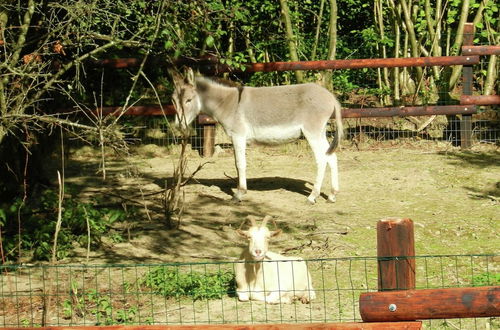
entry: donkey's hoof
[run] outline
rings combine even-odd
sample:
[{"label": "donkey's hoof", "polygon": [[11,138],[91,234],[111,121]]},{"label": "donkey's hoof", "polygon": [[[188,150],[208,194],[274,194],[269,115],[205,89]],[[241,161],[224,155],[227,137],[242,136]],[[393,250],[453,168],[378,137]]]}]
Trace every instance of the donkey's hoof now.
[{"label": "donkey's hoof", "polygon": [[331,195],[329,196],[327,201],[331,203],[335,203],[336,201],[336,195]]},{"label": "donkey's hoof", "polygon": [[241,198],[235,195],[233,195],[231,201],[231,202],[236,204],[241,202],[242,201]]},{"label": "donkey's hoof", "polygon": [[316,203],[316,199],[314,197],[310,196],[307,198],[307,200],[310,205],[314,205]]}]

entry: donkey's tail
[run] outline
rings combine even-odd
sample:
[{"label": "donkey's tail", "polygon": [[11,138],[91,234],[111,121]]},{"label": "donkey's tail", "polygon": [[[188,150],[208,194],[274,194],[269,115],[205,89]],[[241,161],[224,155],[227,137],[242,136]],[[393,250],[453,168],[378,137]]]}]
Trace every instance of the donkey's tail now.
[{"label": "donkey's tail", "polygon": [[336,124],[336,128],[334,138],[326,152],[327,155],[329,155],[336,151],[337,149],[340,145],[340,140],[342,139],[343,135],[343,127],[341,115],[341,105],[335,97],[334,102],[334,111]]}]

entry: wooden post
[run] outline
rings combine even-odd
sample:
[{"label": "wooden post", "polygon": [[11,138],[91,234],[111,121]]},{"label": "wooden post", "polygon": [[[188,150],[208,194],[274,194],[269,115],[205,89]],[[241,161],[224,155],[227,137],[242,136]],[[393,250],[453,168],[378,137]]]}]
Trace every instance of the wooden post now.
[{"label": "wooden post", "polygon": [[389,218],[378,221],[377,225],[377,245],[378,267],[378,287],[379,291],[396,290],[407,290],[415,288],[415,254],[413,221],[410,219]]},{"label": "wooden post", "polygon": [[[463,114],[460,123],[460,146],[465,149],[472,147],[472,115],[468,114]],[[472,65],[463,65],[463,88],[462,95],[472,95],[473,83],[473,76]],[[464,32],[463,45],[466,46],[472,46],[474,38],[474,27],[473,23],[465,23],[463,34]]]},{"label": "wooden post", "polygon": [[202,137],[200,154],[204,157],[209,157],[213,156],[215,149],[215,141],[216,123],[211,117],[204,115],[198,115],[198,124],[201,125],[202,131]]},{"label": "wooden post", "polygon": [[204,157],[209,157],[213,156],[215,148],[215,124],[206,124],[204,125],[203,126],[203,135],[202,156]]}]

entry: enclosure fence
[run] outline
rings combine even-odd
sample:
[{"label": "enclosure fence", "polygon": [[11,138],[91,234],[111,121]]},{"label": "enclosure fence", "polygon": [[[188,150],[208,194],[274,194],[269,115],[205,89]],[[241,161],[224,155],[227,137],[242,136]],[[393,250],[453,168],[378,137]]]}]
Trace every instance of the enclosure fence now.
[{"label": "enclosure fence", "polygon": [[[462,132],[460,126],[461,118],[450,118],[439,126],[431,126],[420,132],[410,128],[411,123],[402,118],[386,118],[368,119],[360,118],[344,120],[344,133],[345,145],[364,143],[397,141],[401,142],[406,141],[414,142],[419,141],[429,141],[449,143],[451,145],[457,145]],[[129,126],[126,130],[128,142],[135,146],[154,145],[168,148],[177,144],[180,139],[173,126],[173,117],[169,117],[167,121],[162,117],[142,117],[126,118]],[[480,143],[494,145],[500,145],[500,119],[493,118],[485,119],[480,115],[472,115],[472,138],[473,144]],[[204,125],[195,123],[190,142],[194,150],[202,150],[204,141]],[[222,128],[217,125],[213,143],[217,146],[225,146],[231,143],[230,139],[224,134]]]},{"label": "enclosure fence", "polygon": [[[400,68],[464,65],[460,88],[460,100],[451,99],[446,88],[436,87],[438,91],[432,91],[427,80],[419,82],[420,92],[401,96],[400,104],[380,107],[385,92],[372,86],[360,86],[359,92],[354,91],[341,98],[346,138],[357,145],[361,142],[382,141],[401,139],[444,141],[467,148],[474,143],[485,143],[498,145],[500,140],[500,117],[497,110],[500,103],[500,95],[474,95],[474,73],[483,71],[488,65],[488,56],[500,55],[500,45],[474,45],[474,24],[466,23],[463,32],[464,42],[462,47],[461,56],[369,59],[255,63],[246,65],[246,72],[276,72],[292,70],[341,70],[363,69],[375,76],[381,68],[396,70]],[[161,106],[140,106],[128,108],[125,113],[129,116],[127,123],[129,137],[139,144],[154,144],[167,147],[178,142],[177,134],[165,118],[166,114],[172,116],[176,113],[172,105]],[[216,122],[211,118],[201,114],[197,120],[191,143],[194,149],[199,150],[202,155],[209,156],[213,155],[215,145],[224,145],[228,139],[217,133]],[[194,67],[207,74],[218,75],[235,70],[215,59],[180,61],[177,66],[187,65]],[[107,60],[103,65],[117,68],[129,65],[128,59]],[[98,110],[105,114],[119,113],[123,110],[118,107],[108,107]],[[369,90],[378,90],[379,95],[375,95]],[[391,71],[391,75],[397,75],[397,71]]]},{"label": "enclosure fence", "polygon": [[[309,259],[307,263],[317,297],[308,304],[295,303],[272,305],[254,301],[240,302],[235,294],[234,271],[236,262],[170,263],[160,264],[108,265],[24,265],[0,266],[0,327],[40,327],[45,316],[45,326],[74,326],[126,324],[141,325],[166,325],[287,323],[332,322],[360,322],[359,298],[362,293],[377,291],[377,257],[351,257],[343,258]],[[500,255],[496,254],[479,255],[431,255],[414,257],[417,276],[415,289],[454,288],[500,285]],[[430,320],[425,323],[430,328],[492,329],[500,326],[500,318],[490,318]]]}]

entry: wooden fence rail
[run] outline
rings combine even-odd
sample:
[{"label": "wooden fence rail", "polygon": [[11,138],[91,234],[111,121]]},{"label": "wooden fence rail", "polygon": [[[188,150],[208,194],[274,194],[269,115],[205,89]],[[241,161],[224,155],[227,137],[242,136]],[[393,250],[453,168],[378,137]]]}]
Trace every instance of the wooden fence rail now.
[{"label": "wooden fence rail", "polygon": [[286,330],[417,330],[421,329],[421,322],[412,321],[414,322],[373,322],[369,323],[357,322],[335,323],[315,323],[299,324],[295,323],[289,324],[266,324],[244,325],[232,325],[228,324],[218,325],[127,325],[99,326],[58,326],[30,328],[2,328],[6,330],[97,330],[219,330]]},{"label": "wooden fence rail", "polygon": [[368,322],[382,322],[405,321],[431,319],[473,318],[482,317],[496,317],[500,316],[500,286],[487,286],[485,287],[477,287],[455,288],[409,290],[383,292],[367,293],[361,294],[359,301],[360,311],[363,321]]}]

